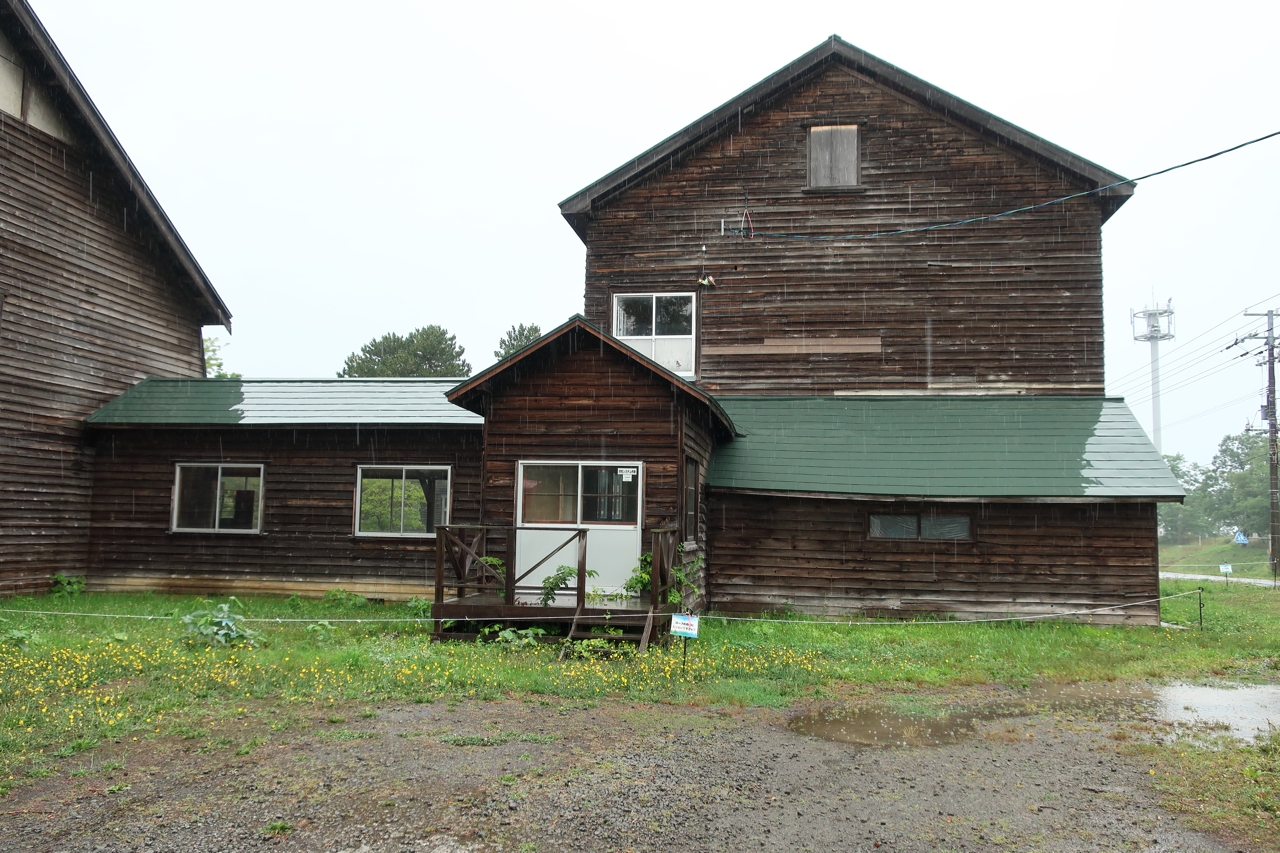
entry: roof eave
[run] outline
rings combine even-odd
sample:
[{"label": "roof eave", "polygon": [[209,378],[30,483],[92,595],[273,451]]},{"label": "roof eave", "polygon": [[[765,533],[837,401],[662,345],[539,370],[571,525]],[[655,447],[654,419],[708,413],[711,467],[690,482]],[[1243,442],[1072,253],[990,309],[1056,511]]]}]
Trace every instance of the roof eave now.
[{"label": "roof eave", "polygon": [[230,331],[232,315],[167,215],[44,27],[26,0],[5,0],[6,4],[53,72],[63,92],[72,102],[111,162],[121,172],[183,271],[189,276],[192,289],[205,310],[200,317],[202,325],[223,325]]}]

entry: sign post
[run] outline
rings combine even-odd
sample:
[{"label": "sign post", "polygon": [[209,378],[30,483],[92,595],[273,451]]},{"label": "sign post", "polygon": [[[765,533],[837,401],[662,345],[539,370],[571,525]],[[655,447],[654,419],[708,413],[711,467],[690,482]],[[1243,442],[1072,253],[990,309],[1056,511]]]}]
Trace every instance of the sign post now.
[{"label": "sign post", "polygon": [[1234,540],[1235,544],[1238,544],[1242,546],[1247,546],[1249,542],[1247,535],[1242,531],[1237,531]]},{"label": "sign post", "polygon": [[1228,587],[1229,587],[1229,581],[1230,577],[1233,572],[1233,568],[1231,564],[1224,564],[1219,565],[1219,570],[1225,580]]},{"label": "sign post", "polygon": [[700,617],[688,614],[673,614],[670,629],[671,635],[681,637],[683,641],[682,656],[682,671],[687,673],[687,649],[688,639],[692,638],[697,639]]}]

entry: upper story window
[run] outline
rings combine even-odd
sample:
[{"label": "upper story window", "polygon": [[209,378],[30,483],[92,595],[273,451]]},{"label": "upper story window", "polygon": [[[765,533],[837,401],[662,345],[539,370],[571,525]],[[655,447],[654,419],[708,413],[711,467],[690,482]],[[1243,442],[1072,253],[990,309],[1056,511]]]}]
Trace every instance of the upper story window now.
[{"label": "upper story window", "polygon": [[694,376],[695,336],[695,295],[691,293],[674,294],[637,294],[615,295],[613,334],[633,348],[675,373],[690,377]]},{"label": "upper story window", "polygon": [[832,188],[855,187],[860,185],[858,125],[838,125],[810,127],[808,144],[809,188]]},{"label": "upper story window", "polygon": [[176,472],[172,530],[183,532],[258,533],[261,529],[263,465],[178,464]]},{"label": "upper story window", "polygon": [[450,468],[446,466],[359,466],[357,476],[356,536],[436,537],[436,526],[449,525],[450,491]]}]

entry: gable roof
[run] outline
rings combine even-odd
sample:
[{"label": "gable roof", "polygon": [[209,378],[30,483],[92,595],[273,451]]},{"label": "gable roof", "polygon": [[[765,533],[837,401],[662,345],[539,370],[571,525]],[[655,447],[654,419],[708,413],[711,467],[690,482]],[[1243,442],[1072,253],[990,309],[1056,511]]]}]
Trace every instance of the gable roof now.
[{"label": "gable roof", "polygon": [[1122,399],[1064,396],[959,396],[891,397],[725,397],[722,402],[746,435],[716,450],[707,474],[709,486],[743,491],[804,493],[851,497],[925,499],[1182,500],[1185,492]]},{"label": "gable roof", "polygon": [[60,107],[72,113],[68,118],[85,128],[134,195],[154,226],[176,266],[188,279],[187,284],[202,309],[200,320],[201,324],[231,326],[231,313],[217,292],[59,50],[26,0],[0,0],[0,17],[14,46],[22,55],[27,71],[43,71],[41,82],[56,90]]},{"label": "gable roof", "polygon": [[[743,117],[763,107],[812,74],[837,62],[929,109],[1004,146],[1018,150],[1069,175],[1090,189],[1125,181],[1125,178],[1004,120],[832,35],[823,43],[729,101],[560,203],[562,215],[584,240],[586,222],[593,210],[633,185],[661,171],[741,122]],[[1133,194],[1134,184],[1128,182],[1100,193],[1104,221]]]},{"label": "gable roof", "polygon": [[733,422],[716,399],[699,387],[638,352],[597,327],[580,314],[575,314],[561,325],[502,360],[460,383],[445,395],[451,403],[475,411],[481,394],[492,380],[512,369],[565,335],[576,332],[585,334],[644,367],[688,396],[708,407],[731,438],[736,432]]},{"label": "gable roof", "polygon": [[350,425],[479,427],[484,419],[447,401],[444,394],[458,379],[389,379],[257,380],[147,378],[86,418],[87,425],[101,427],[173,426],[182,427],[253,426],[339,426]]}]

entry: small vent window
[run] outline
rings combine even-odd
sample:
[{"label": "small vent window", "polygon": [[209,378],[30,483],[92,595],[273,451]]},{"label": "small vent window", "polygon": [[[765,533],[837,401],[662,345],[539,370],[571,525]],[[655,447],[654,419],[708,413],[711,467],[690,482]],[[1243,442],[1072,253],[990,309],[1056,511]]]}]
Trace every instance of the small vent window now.
[{"label": "small vent window", "polygon": [[811,127],[809,133],[809,187],[816,188],[854,187],[860,185],[859,155],[859,134],[857,125]]},{"label": "small vent window", "polygon": [[871,514],[869,520],[869,531],[871,538],[922,540],[971,540],[971,518],[966,515],[949,515],[925,513],[905,515]]}]

